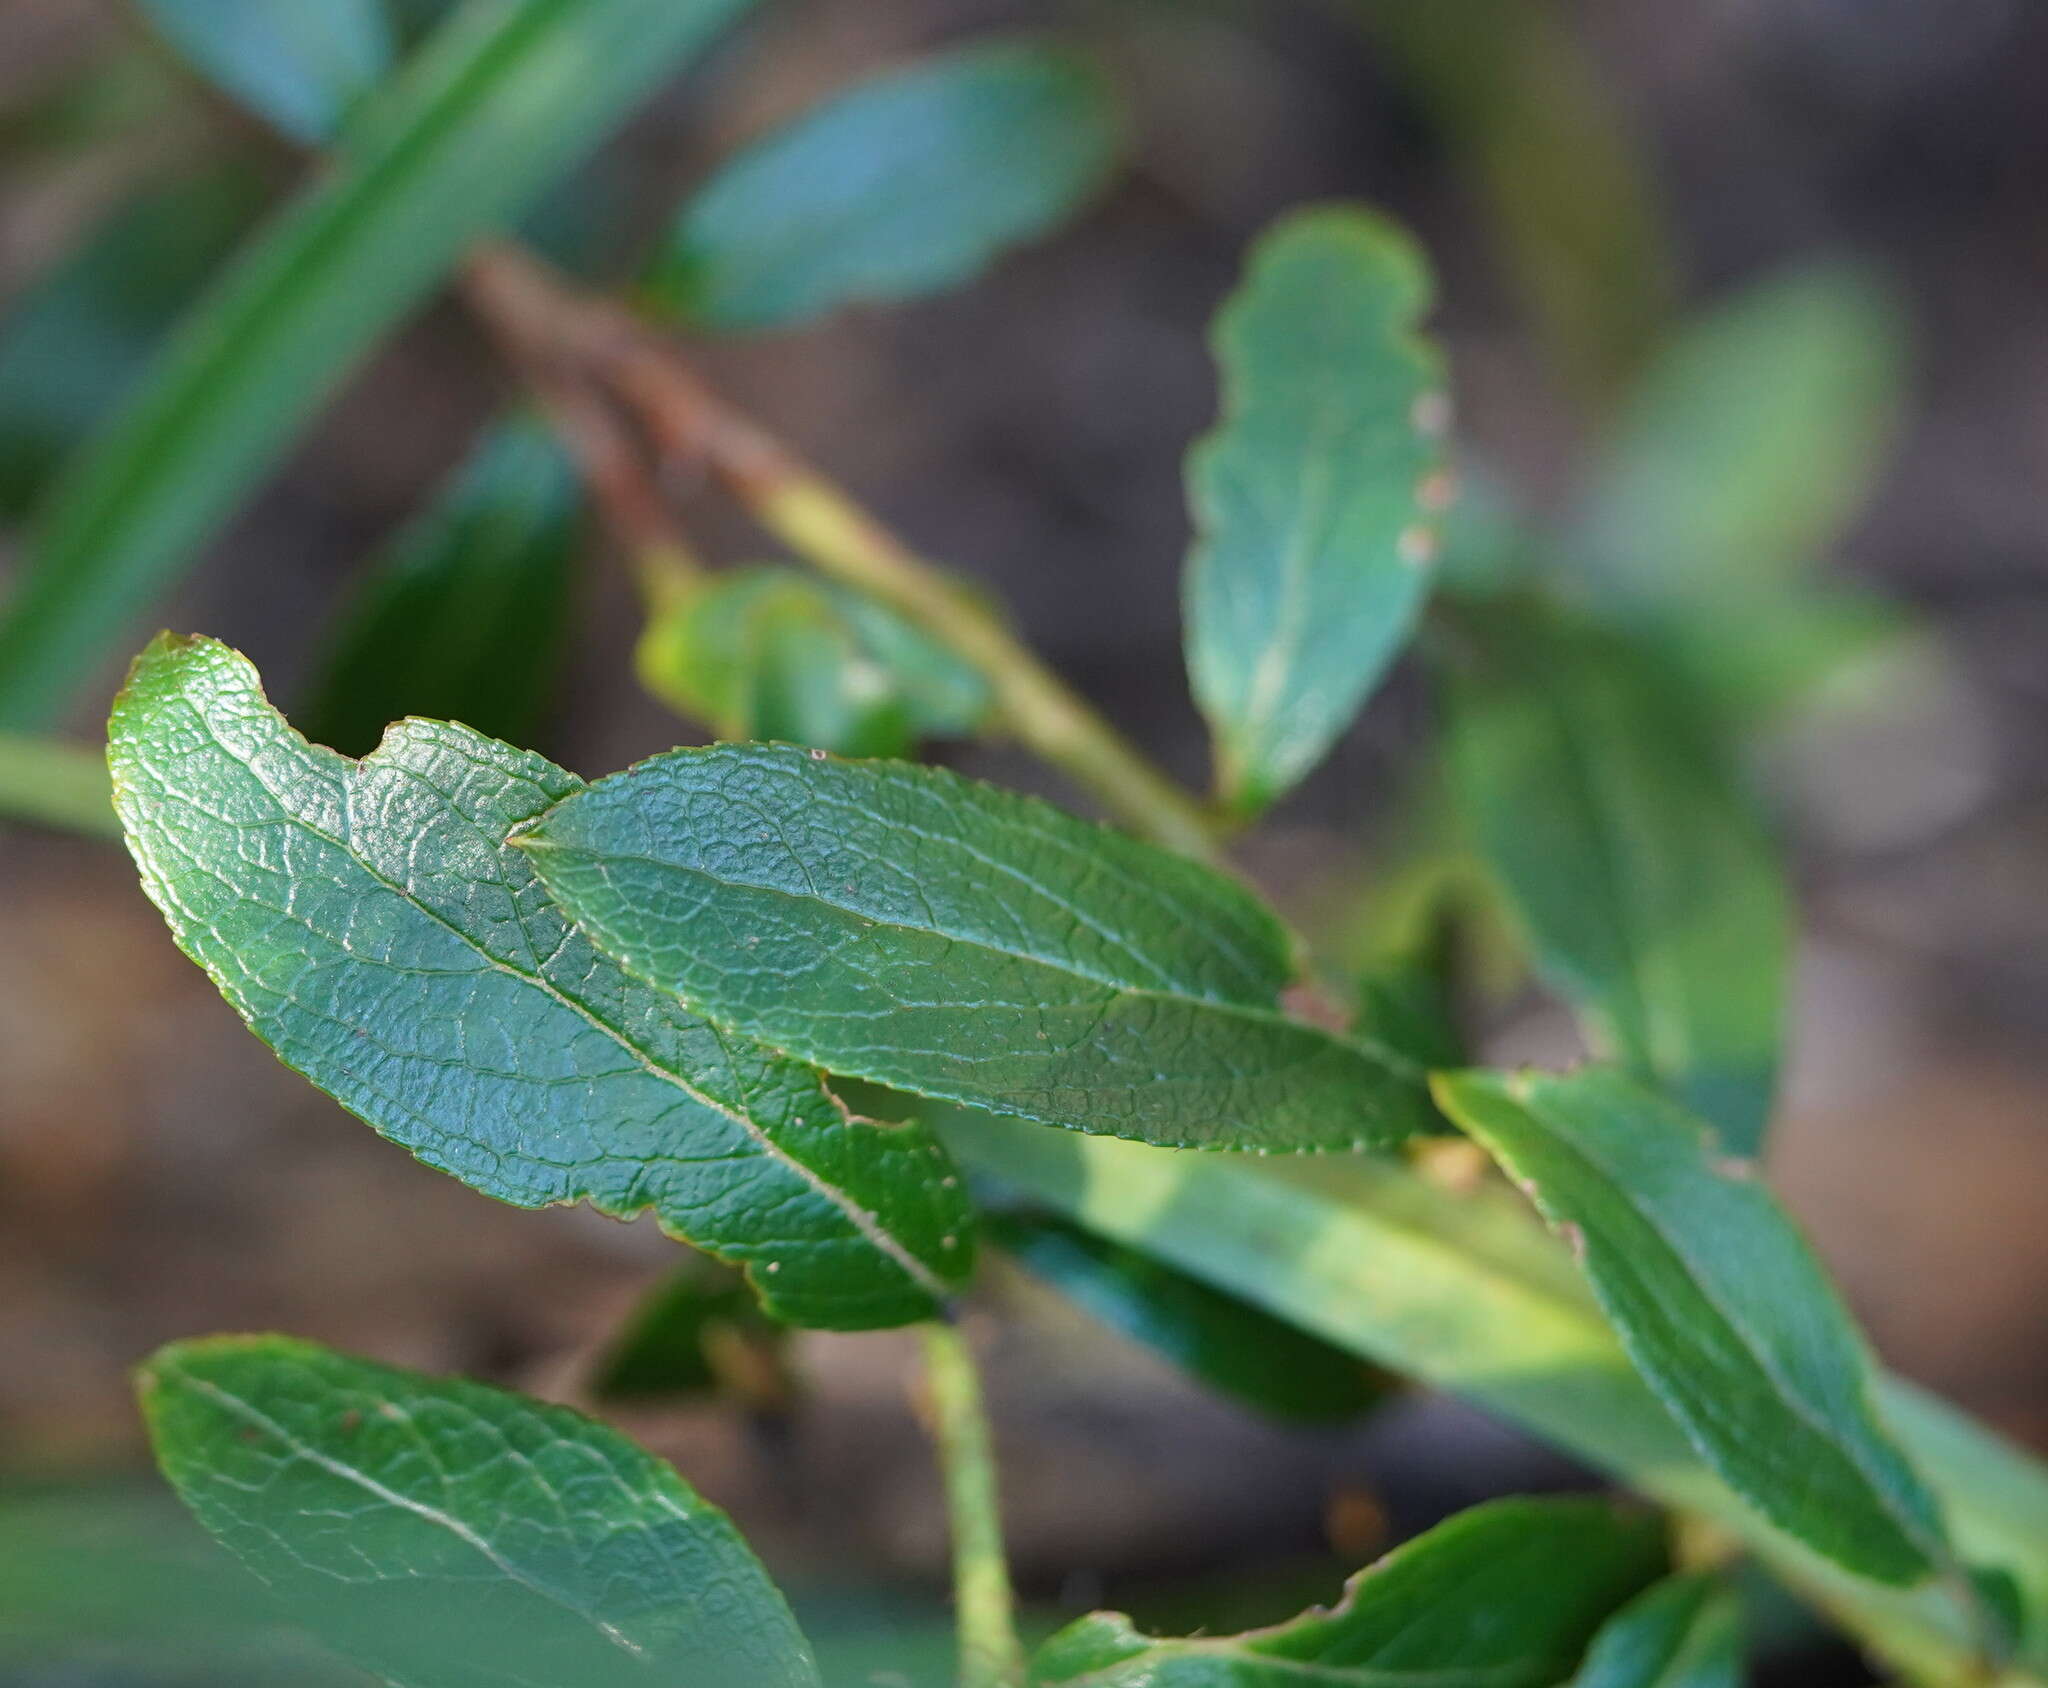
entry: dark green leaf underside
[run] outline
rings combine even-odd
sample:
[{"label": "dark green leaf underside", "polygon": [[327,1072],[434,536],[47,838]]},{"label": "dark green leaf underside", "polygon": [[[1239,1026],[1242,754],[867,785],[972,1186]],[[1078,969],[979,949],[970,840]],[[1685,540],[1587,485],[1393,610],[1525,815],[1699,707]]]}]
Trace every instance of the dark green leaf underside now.
[{"label": "dark green leaf underside", "polygon": [[529,740],[541,719],[570,629],[570,583],[582,504],[575,472],[544,422],[520,415],[491,425],[430,506],[374,561],[346,604],[303,711],[294,711],[309,738],[355,756],[373,749],[387,723],[410,714],[458,721],[492,736],[518,742]]},{"label": "dark green leaf underside", "polygon": [[834,1071],[1049,1124],[1176,1145],[1320,1149],[1389,1142],[1421,1126],[1429,1111],[1415,1069],[1382,1049],[1286,1019],[1278,1005],[1292,973],[1285,935],[1260,903],[1210,869],[1015,794],[907,763],[847,763],[784,746],[726,745],[661,755],[568,799],[516,839],[558,902],[610,955],[706,1015]]},{"label": "dark green leaf underside", "polygon": [[460,1380],[429,1379],[280,1337],[226,1337],[171,1345],[141,1371],[141,1400],[160,1466],[203,1525],[266,1583],[292,1616],[343,1652],[407,1688],[597,1688],[634,1681],[669,1688],[815,1688],[819,1678],[788,1608],[730,1522],[661,1463],[613,1431],[569,1410]]},{"label": "dark green leaf underside", "polygon": [[1710,1575],[1694,1574],[1671,1577],[1647,1590],[1621,1610],[1599,1632],[1570,1688],[1742,1688],[1741,1604],[1732,1590]]},{"label": "dark green leaf underside", "polygon": [[836,1103],[818,1073],[699,1020],[606,962],[554,909],[505,833],[579,787],[574,775],[451,723],[403,721],[360,764],[305,742],[264,699],[253,668],[223,645],[163,636],[139,659],[110,726],[117,803],[146,886],[184,947],[279,1057],[416,1156],[496,1198],[529,1207],[583,1200],[622,1216],[651,1208],[666,1230],[746,1266],[770,1307],[791,1322],[857,1328],[923,1318],[968,1272],[969,1212],[940,1148],[922,1128],[855,1120]]}]

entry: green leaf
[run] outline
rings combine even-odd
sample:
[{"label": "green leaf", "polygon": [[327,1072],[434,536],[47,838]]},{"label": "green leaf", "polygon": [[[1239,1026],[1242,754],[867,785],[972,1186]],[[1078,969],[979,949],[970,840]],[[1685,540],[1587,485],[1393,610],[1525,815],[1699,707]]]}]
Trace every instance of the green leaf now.
[{"label": "green leaf", "polygon": [[204,1526],[269,1585],[291,1614],[342,1651],[407,1688],[590,1688],[621,1682],[718,1684],[720,1688],[817,1688],[809,1649],[781,1596],[727,1518],[696,1495],[671,1469],[612,1430],[571,1411],[465,1381],[427,1378],[280,1337],[219,1337],[162,1348],[140,1371],[140,1397],[159,1465]]},{"label": "green leaf", "polygon": [[356,101],[391,70],[395,52],[390,23],[379,0],[174,0],[137,0],[146,17],[174,48],[234,97],[290,137],[314,145],[332,136]]},{"label": "green leaf", "polygon": [[1872,1364],[1861,1337],[1805,1241],[1758,1177],[1754,1164],[1720,1157],[1711,1132],[1688,1114],[1614,1071],[1590,1068],[1568,1075],[1440,1074],[1435,1087],[1443,1108],[1528,1191],[1550,1224],[1566,1237],[1630,1357],[1709,1465],[1774,1524],[1852,1571],[1887,1583],[1912,1584],[1951,1564],[1939,1507],[1881,1423],[1872,1402]]},{"label": "green leaf", "polygon": [[571,570],[580,528],[581,501],[576,473],[544,422],[523,415],[492,425],[433,503],[369,569],[331,641],[301,720],[311,738],[353,755],[372,749],[387,723],[408,714],[455,720],[497,737],[520,742],[533,736],[567,643]]},{"label": "green leaf", "polygon": [[[1390,1157],[1303,1160],[1222,1153],[1193,1155],[985,1117],[941,1114],[935,1124],[965,1166],[1375,1363],[1473,1403],[1660,1503],[1720,1525],[1864,1645],[1917,1680],[1962,1681],[1975,1666],[1984,1627],[1948,1581],[1901,1590],[1854,1575],[1773,1527],[1710,1470],[1626,1355],[1582,1275],[1512,1190],[1497,1184],[1454,1193]],[[2048,1467],[1911,1384],[1881,1375],[1876,1382],[1883,1413],[1942,1494],[1955,1544],[1971,1564],[2007,1567],[2034,1613],[2048,1611]],[[2048,1624],[2032,1622],[2022,1643],[2028,1670],[2048,1673]]]},{"label": "green leaf", "polygon": [[354,117],[339,156],[272,222],[190,314],[119,417],[55,487],[0,627],[0,727],[45,725],[283,452],[322,402],[384,334],[434,287],[470,241],[504,224],[590,149],[619,118],[752,0],[471,0]]},{"label": "green leaf", "polygon": [[1242,1635],[1168,1640],[1144,1637],[1122,1615],[1098,1613],[1078,1621],[1047,1641],[1032,1662],[1033,1683],[1044,1688],[1280,1688],[1306,1681],[1353,1688],[1427,1682],[1430,1688],[1550,1688],[1570,1670],[1602,1619],[1659,1573],[1664,1563],[1660,1532],[1653,1518],[1621,1514],[1611,1503],[1590,1499],[1514,1500],[1478,1506],[1421,1535],[1350,1581],[1338,1605]]},{"label": "green leaf", "polygon": [[789,569],[760,567],[741,570],[676,595],[652,617],[635,655],[643,685],[679,712],[709,724],[720,738],[788,741],[847,755],[906,755],[920,736],[963,737],[980,728],[992,710],[991,694],[980,674],[885,607]]},{"label": "green leaf", "polygon": [[1213,870],[1015,794],[909,763],[843,763],[787,746],[732,745],[670,752],[596,784],[516,837],[557,902],[622,965],[707,1015],[834,1071],[1050,1124],[1183,1146],[1253,1145],[1282,1150],[1350,1147],[1399,1139],[1429,1116],[1415,1069],[1380,1048],[1287,1019],[1279,1006],[1292,974],[1286,936],[1263,904]]},{"label": "green leaf", "polygon": [[1185,575],[1186,639],[1193,689],[1214,736],[1219,790],[1236,809],[1253,813],[1299,781],[1343,732],[1410,632],[1426,592],[1442,496],[1444,377],[1441,356],[1417,331],[1431,288],[1425,261],[1402,230],[1364,210],[1334,206],[1293,213],[1255,246],[1245,279],[1216,319],[1212,337],[1223,380],[1222,419],[1188,456],[1187,483],[1197,538]]},{"label": "green leaf", "polygon": [[1685,327],[1653,363],[1604,448],[1580,504],[1557,545],[1560,564],[1612,613],[1655,633],[1677,662],[1737,720],[1770,714],[1854,654],[1899,631],[1901,612],[1850,582],[1827,580],[1814,570],[1867,499],[1894,435],[1901,404],[1906,335],[1898,306],[1876,277],[1852,265],[1819,263],[1771,277]]},{"label": "green leaf", "polygon": [[731,1386],[757,1406],[782,1403],[792,1390],[781,1360],[786,1330],[761,1314],[755,1297],[737,1274],[702,1255],[693,1255],[642,1302],[602,1363],[593,1387],[600,1400],[622,1401],[712,1394]]},{"label": "green leaf", "polygon": [[306,743],[265,700],[251,665],[221,644],[164,635],[141,655],[109,729],[117,803],[146,888],[184,948],[281,1059],[422,1160],[497,1198],[525,1208],[584,1201],[622,1217],[650,1209],[670,1233],[744,1266],[775,1315],[795,1323],[859,1329],[927,1318],[969,1269],[969,1209],[925,1130],[861,1120],[840,1107],[819,1073],[704,1023],[609,965],[552,907],[506,833],[580,786],[572,774],[454,724],[401,721],[361,763]]},{"label": "green leaf", "polygon": [[890,74],[873,77],[761,140],[729,162],[683,209],[649,276],[649,291],[667,308],[708,329],[759,330],[792,327],[851,303],[908,299],[964,283],[1009,248],[1048,231],[1101,189],[1114,166],[1121,141],[1120,115],[1106,79],[1080,56],[1028,42],[997,42],[955,50]]},{"label": "green leaf", "polygon": [[1158,1352],[1217,1392],[1277,1419],[1310,1424],[1338,1423],[1360,1417],[1388,1398],[1392,1381],[1348,1354],[1260,1310],[1141,1253],[1107,1241],[1065,1221],[1039,1213],[1016,1211],[988,1214],[983,1221],[986,1238],[1110,1328]]},{"label": "green leaf", "polygon": [[1741,1607],[1735,1593],[1710,1575],[1692,1574],[1671,1577],[1644,1592],[1615,1615],[1599,1632],[1570,1688],[1742,1688]]},{"label": "green leaf", "polygon": [[114,839],[122,834],[113,808],[104,757],[90,748],[57,741],[0,733],[0,819],[26,821],[39,825]]},{"label": "green leaf", "polygon": [[1856,267],[1830,264],[1795,269],[1749,288],[1677,333],[1651,366],[1606,442],[1563,551],[1622,599],[1674,607],[1784,585],[1826,550],[1864,499],[1892,435],[1903,377],[1904,329],[1897,306],[1876,278]]},{"label": "green leaf", "polygon": [[252,220],[261,198],[256,178],[238,168],[212,168],[132,197],[13,305],[0,332],[0,518],[16,522],[34,506],[60,462],[130,389],[162,337]]},{"label": "green leaf", "polygon": [[1787,890],[1774,850],[1687,695],[1643,648],[1525,600],[1463,609],[1444,640],[1448,753],[1454,787],[1472,836],[1525,932],[1540,973],[1585,1015],[1598,1045],[1714,1123],[1735,1152],[1753,1153],[1766,1131],[1778,1063],[1791,938]]}]

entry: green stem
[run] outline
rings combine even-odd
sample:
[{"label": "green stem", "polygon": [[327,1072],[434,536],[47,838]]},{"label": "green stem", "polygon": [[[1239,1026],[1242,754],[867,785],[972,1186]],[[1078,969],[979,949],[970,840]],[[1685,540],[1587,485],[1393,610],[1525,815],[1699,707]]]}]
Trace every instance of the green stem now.
[{"label": "green stem", "polygon": [[120,823],[112,808],[110,785],[104,755],[96,750],[44,738],[0,733],[0,817],[27,821],[51,828],[109,838],[120,837]]},{"label": "green stem", "polygon": [[944,1478],[951,1532],[959,1653],[959,1688],[1024,1688],[1026,1659],[1014,1622],[1014,1606],[1001,1531],[994,1458],[978,1373],[970,1350],[957,1325],[930,1322],[920,1327],[933,1430]]}]

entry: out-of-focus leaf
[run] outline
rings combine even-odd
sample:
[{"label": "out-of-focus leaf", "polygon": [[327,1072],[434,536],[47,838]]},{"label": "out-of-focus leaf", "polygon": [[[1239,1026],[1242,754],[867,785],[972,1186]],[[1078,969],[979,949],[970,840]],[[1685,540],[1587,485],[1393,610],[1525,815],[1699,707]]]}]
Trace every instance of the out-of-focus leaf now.
[{"label": "out-of-focus leaf", "polygon": [[1441,1074],[1434,1085],[1441,1105],[1526,1189],[1551,1225],[1566,1237],[1633,1362],[1710,1465],[1772,1523],[1856,1573],[1896,1585],[1916,1584],[1951,1564],[1940,1508],[1875,1414],[1870,1356],[1828,1278],[1751,1163],[1726,1159],[1699,1120],[1615,1071],[1589,1067],[1568,1075]]},{"label": "out-of-focus leaf", "polygon": [[1446,890],[1422,910],[1409,930],[1392,938],[1361,974],[1358,985],[1362,1020],[1392,1047],[1427,1071],[1465,1065],[1467,1056],[1456,1012],[1457,921]]},{"label": "out-of-focus leaf", "polygon": [[1273,1417],[1298,1423],[1334,1424],[1359,1417],[1387,1398],[1392,1382],[1351,1356],[1254,1307],[1143,1254],[1105,1240],[1060,1219],[1039,1213],[1015,1211],[987,1214],[983,1220],[986,1237],[1102,1323],[1161,1354],[1217,1392]]},{"label": "out-of-focus leaf", "polygon": [[135,0],[147,17],[175,49],[235,98],[292,138],[311,145],[331,137],[356,101],[391,70],[395,44],[381,0]]},{"label": "out-of-focus leaf", "polygon": [[709,724],[719,738],[788,741],[853,756],[905,756],[919,737],[969,735],[986,720],[992,704],[987,686],[978,673],[884,607],[791,570],[753,567],[678,593],[652,617],[635,654],[643,685],[680,712]]},{"label": "out-of-focus leaf", "polygon": [[1653,1518],[1626,1515],[1604,1500],[1501,1500],[1464,1512],[1410,1542],[1351,1580],[1340,1603],[1269,1628],[1232,1636],[1160,1639],[1143,1636],[1120,1614],[1096,1613],[1048,1639],[1031,1664],[1035,1688],[1284,1688],[1307,1680],[1334,1688],[1374,1688],[1393,1683],[1427,1683],[1432,1688],[1551,1688],[1569,1672],[1601,1622],[1663,1569],[1663,1546]]},{"label": "out-of-focus leaf", "polygon": [[786,1344],[786,1328],[765,1317],[741,1275],[700,1254],[691,1257],[642,1302],[601,1364],[593,1386],[599,1399],[619,1401],[701,1395],[730,1389],[756,1408],[785,1404],[792,1391],[781,1353]]},{"label": "out-of-focus leaf", "polygon": [[1279,1000],[1294,976],[1288,939],[1271,912],[1233,881],[1194,861],[1070,816],[1040,801],[912,763],[838,761],[790,746],[726,745],[656,756],[563,802],[514,838],[559,906],[624,967],[711,1017],[836,1072],[1043,1123],[1188,1147],[1344,1148],[1397,1141],[1431,1117],[1418,1070],[1383,1048],[1286,1018]]},{"label": "out-of-focus leaf", "polygon": [[1569,1688],[1742,1688],[1741,1604],[1733,1591],[1711,1575],[1693,1574],[1670,1577],[1636,1597],[1601,1628]]},{"label": "out-of-focus leaf", "polygon": [[1650,368],[1603,450],[1577,511],[1557,542],[1558,562],[1605,610],[1652,633],[1731,718],[1750,721],[1776,711],[1843,661],[1900,632],[1903,614],[1868,591],[1814,573],[1873,487],[1900,409],[1905,333],[1897,306],[1871,273],[1846,265],[1814,265],[1761,282],[1680,332]]},{"label": "out-of-focus leaf", "polygon": [[1576,517],[1559,542],[1565,561],[1583,566],[1623,601],[1676,609],[1783,585],[1824,551],[1865,497],[1892,432],[1899,401],[1904,333],[1897,308],[1870,273],[1846,265],[1803,268],[1756,285],[1680,332],[1652,364],[1601,452]]},{"label": "out-of-focus leaf", "polygon": [[113,838],[120,837],[120,824],[114,810],[104,757],[92,749],[55,740],[0,733],[0,821],[22,820],[49,827]]},{"label": "out-of-focus leaf", "polygon": [[103,419],[132,385],[162,336],[253,219],[261,200],[257,180],[239,169],[216,168],[141,194],[126,203],[14,305],[0,328],[0,520],[18,521],[30,510],[62,459]]},{"label": "out-of-focus leaf", "polygon": [[1332,206],[1292,214],[1255,246],[1244,281],[1219,314],[1212,334],[1223,384],[1222,420],[1190,453],[1186,474],[1197,535],[1185,575],[1186,638],[1193,689],[1214,737],[1219,791],[1239,811],[1255,812],[1298,781],[1342,733],[1407,637],[1425,594],[1438,543],[1436,520],[1449,485],[1442,473],[1445,398],[1442,359],[1417,330],[1431,289],[1425,262],[1403,231],[1364,210]]},{"label": "out-of-focus leaf", "polygon": [[570,584],[581,506],[578,476],[544,423],[520,416],[492,426],[424,514],[402,533],[355,590],[310,691],[301,724],[310,738],[354,756],[372,749],[389,722],[409,715],[459,721],[491,736],[518,742],[530,740],[543,714],[569,633]]},{"label": "out-of-focus leaf", "polygon": [[671,1468],[613,1431],[574,1412],[466,1381],[426,1378],[281,1337],[222,1337],[163,1348],[141,1370],[140,1395],[159,1465],[202,1524],[264,1581],[301,1621],[348,1655],[409,1688],[598,1688],[617,1683],[715,1683],[733,1688],[817,1688],[811,1653],[783,1599],[727,1518],[688,1488]]},{"label": "out-of-focus leaf", "polygon": [[359,763],[307,743],[266,701],[251,665],[222,645],[162,636],[143,653],[116,705],[109,741],[117,800],[144,883],[183,947],[278,1056],[390,1139],[490,1196],[527,1208],[584,1201],[621,1217],[648,1210],[679,1237],[743,1266],[773,1313],[794,1323],[863,1329],[927,1318],[968,1276],[972,1255],[971,1211],[928,1131],[852,1117],[816,1071],[706,1023],[616,969],[561,917],[505,835],[581,784],[545,760],[450,723],[402,721]]},{"label": "out-of-focus leaf", "polygon": [[1775,1085],[1790,943],[1788,896],[1774,850],[1684,690],[1636,643],[1573,621],[1532,600],[1508,600],[1462,612],[1443,640],[1449,755],[1453,784],[1472,836],[1524,929],[1540,972],[1582,1012],[1600,1045],[1714,1123],[1734,1152],[1753,1153],[1763,1138]]},{"label": "out-of-focus leaf", "polygon": [[467,243],[514,216],[751,0],[471,0],[353,117],[339,155],[257,239],[189,315],[117,419],[65,473],[43,510],[28,562],[0,619],[0,726],[44,725],[92,678],[98,663],[289,445],[304,422],[374,344],[444,276]]},{"label": "out-of-focus leaf", "polygon": [[1049,46],[1009,41],[963,48],[867,81],[763,139],[726,165],[684,208],[649,277],[654,299],[703,328],[741,330],[787,328],[853,302],[901,300],[965,282],[1008,248],[1046,232],[1103,186],[1117,157],[1120,117],[1106,79],[1085,59]]}]

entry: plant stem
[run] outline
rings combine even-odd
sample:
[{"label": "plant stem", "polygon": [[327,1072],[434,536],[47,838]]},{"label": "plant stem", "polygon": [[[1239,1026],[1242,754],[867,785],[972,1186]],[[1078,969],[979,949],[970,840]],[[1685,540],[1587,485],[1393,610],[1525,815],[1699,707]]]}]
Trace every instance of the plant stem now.
[{"label": "plant stem", "polygon": [[1024,1688],[1026,1659],[1014,1622],[1014,1604],[1002,1539],[994,1458],[978,1373],[967,1343],[957,1324],[934,1322],[920,1326],[932,1429],[944,1478],[951,1534],[958,1638],[959,1688]]},{"label": "plant stem", "polygon": [[122,831],[112,806],[109,779],[103,754],[93,748],[38,737],[0,733],[0,817],[23,820],[56,829],[116,839]]},{"label": "plant stem", "polygon": [[480,248],[467,269],[471,299],[530,369],[569,358],[599,372],[641,419],[659,450],[673,462],[707,464],[763,527],[814,567],[888,605],[976,668],[990,682],[1003,724],[1033,753],[1072,776],[1112,813],[1163,845],[1206,860],[1217,855],[1217,831],[1201,804],[1140,753],[1010,632],[1000,619],[939,568],[910,549],[836,485],[704,384],[675,346],[608,301],[577,293],[535,258],[514,246]]}]

